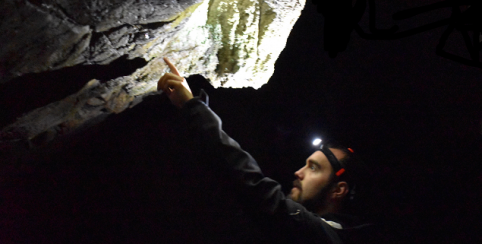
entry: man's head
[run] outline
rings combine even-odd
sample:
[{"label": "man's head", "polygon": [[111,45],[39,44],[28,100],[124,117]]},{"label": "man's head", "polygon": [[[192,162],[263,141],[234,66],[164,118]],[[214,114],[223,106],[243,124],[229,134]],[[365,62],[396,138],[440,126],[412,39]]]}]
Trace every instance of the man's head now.
[{"label": "man's head", "polygon": [[[322,213],[337,211],[346,195],[349,193],[349,187],[347,181],[338,181],[332,166],[327,157],[323,152],[318,150],[307,158],[305,166],[295,172],[296,179],[293,184],[295,184],[289,196],[293,200],[302,204],[308,209],[321,214]],[[340,149],[334,148],[328,148],[340,162],[341,161],[348,156],[346,152]]]},{"label": "man's head", "polygon": [[[362,210],[363,203],[353,200],[356,187],[357,199],[361,200],[369,188],[370,183],[370,172],[363,162],[354,154],[352,150],[335,141],[331,141],[315,152],[307,158],[305,166],[295,172],[296,179],[293,183],[294,187],[291,191],[289,198],[304,205],[309,210],[320,214],[339,211],[350,212]],[[335,156],[340,165],[335,164],[336,171],[335,173],[332,165]],[[350,198],[350,202],[345,200]],[[332,154],[327,156],[325,153]]]}]

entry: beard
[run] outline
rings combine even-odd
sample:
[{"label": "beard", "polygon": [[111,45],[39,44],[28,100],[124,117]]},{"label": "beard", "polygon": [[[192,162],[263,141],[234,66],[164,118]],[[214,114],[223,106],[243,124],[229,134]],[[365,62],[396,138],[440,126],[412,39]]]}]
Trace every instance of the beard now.
[{"label": "beard", "polygon": [[[301,193],[301,184],[299,180],[295,180],[294,182],[293,180],[293,188],[287,197],[287,198],[299,203],[300,203]],[[297,195],[293,194],[293,189],[297,187],[298,193]]]},{"label": "beard", "polygon": [[293,198],[293,196],[291,192],[288,197],[288,198],[303,205],[306,209],[312,212],[316,212],[321,209],[325,208],[327,205],[328,193],[329,195],[330,191],[334,185],[334,183],[330,183],[322,188],[316,195],[309,199],[303,199],[302,194],[302,190],[301,183],[297,180],[293,181],[293,186],[298,188],[299,189],[299,193],[297,198]]}]

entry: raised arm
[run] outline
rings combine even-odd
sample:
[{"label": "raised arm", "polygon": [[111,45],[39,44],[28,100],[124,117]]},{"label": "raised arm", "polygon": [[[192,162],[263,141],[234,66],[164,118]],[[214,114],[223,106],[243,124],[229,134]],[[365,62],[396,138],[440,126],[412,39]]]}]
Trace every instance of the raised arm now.
[{"label": "raised arm", "polygon": [[262,219],[269,231],[275,231],[278,237],[290,239],[294,243],[340,243],[335,231],[318,216],[308,211],[301,205],[287,198],[281,190],[280,184],[274,180],[264,176],[255,159],[247,152],[242,149],[239,144],[225,133],[222,129],[222,123],[220,118],[199,98],[193,96],[186,82],[169,60],[165,59],[173,73],[167,73],[158,81],[158,89],[162,89],[168,96],[173,104],[180,108],[188,121],[188,129],[191,133],[193,139],[204,155],[199,155],[204,158],[209,155],[209,161],[222,172],[228,174],[235,184],[237,192],[250,211]]}]

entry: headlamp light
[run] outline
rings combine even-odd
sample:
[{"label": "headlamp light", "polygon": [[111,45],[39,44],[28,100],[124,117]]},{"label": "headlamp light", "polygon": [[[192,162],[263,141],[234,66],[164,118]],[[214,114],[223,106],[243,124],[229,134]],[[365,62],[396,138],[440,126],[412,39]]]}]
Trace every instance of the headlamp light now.
[{"label": "headlamp light", "polygon": [[[327,158],[333,169],[337,177],[341,176],[345,171],[345,170],[336,157],[326,145],[325,147],[321,140],[323,139],[317,138],[312,141],[313,145],[317,147],[317,150],[321,151]],[[351,153],[354,150],[348,149]]]},{"label": "headlamp light", "polygon": [[322,142],[322,139],[318,138],[317,138],[313,140],[312,144],[315,146],[320,146]]}]

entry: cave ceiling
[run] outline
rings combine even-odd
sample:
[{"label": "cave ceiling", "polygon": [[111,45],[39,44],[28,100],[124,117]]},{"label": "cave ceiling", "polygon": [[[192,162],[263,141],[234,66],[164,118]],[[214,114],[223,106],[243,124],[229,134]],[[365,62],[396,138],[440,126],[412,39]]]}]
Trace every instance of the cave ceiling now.
[{"label": "cave ceiling", "polygon": [[[30,1],[6,0],[0,6],[0,57],[1,127],[0,142],[5,145],[20,142],[29,144],[33,140],[40,138],[44,141],[50,141],[60,135],[65,135],[96,122],[113,113],[119,113],[138,104],[145,96],[157,94],[157,80],[168,70],[161,58],[169,57],[184,77],[199,74],[208,79],[214,87],[248,87],[259,88],[268,81],[274,71],[274,64],[286,43],[287,37],[305,5],[305,1],[291,0],[278,1],[270,0],[177,0],[163,0],[159,1],[145,0],[74,0],[34,0]],[[110,69],[116,70],[117,76],[104,75]],[[129,68],[117,65],[116,62],[130,62]],[[81,73],[91,73],[88,80]]]}]

